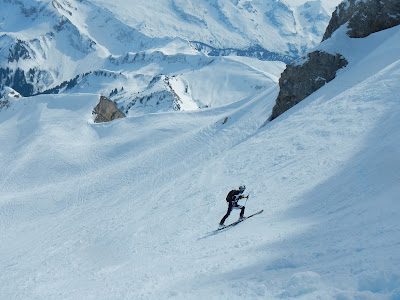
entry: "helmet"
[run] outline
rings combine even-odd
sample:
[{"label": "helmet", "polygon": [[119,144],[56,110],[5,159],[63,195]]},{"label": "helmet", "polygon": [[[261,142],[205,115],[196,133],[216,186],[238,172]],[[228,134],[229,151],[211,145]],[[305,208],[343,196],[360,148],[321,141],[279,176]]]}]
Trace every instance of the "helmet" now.
[{"label": "helmet", "polygon": [[241,185],[240,187],[239,185],[239,191],[242,192],[246,189],[246,186],[245,185]]}]

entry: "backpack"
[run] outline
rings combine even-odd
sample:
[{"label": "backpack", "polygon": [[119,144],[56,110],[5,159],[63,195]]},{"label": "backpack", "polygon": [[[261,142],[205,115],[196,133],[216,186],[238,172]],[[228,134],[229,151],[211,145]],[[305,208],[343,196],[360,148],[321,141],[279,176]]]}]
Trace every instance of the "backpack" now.
[{"label": "backpack", "polygon": [[236,194],[237,196],[240,192],[237,190],[231,190],[228,194],[226,198],[226,200],[228,203],[234,201]]}]

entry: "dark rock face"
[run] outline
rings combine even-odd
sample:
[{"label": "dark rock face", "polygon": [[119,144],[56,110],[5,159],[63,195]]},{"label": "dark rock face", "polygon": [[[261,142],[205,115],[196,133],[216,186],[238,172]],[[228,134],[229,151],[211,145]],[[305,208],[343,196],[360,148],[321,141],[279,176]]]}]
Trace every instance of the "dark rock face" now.
[{"label": "dark rock face", "polygon": [[25,72],[22,70],[18,68],[15,72],[13,80],[13,84],[9,84],[13,87],[12,88],[16,90],[24,96],[24,97],[32,95],[34,91],[34,88],[32,84],[27,82]]},{"label": "dark rock face", "polygon": [[94,109],[93,113],[97,115],[94,121],[96,123],[107,122],[120,118],[126,117],[126,115],[118,109],[116,105],[113,101],[108,98],[104,96],[101,96],[100,99],[99,103],[97,105]]},{"label": "dark rock face", "polygon": [[329,24],[323,37],[323,41],[329,38],[339,27],[349,21],[348,27],[349,29],[347,33],[351,38],[360,38],[365,37],[373,33],[396,26],[400,24],[400,0],[370,0],[364,1],[348,0],[342,2],[333,13]]},{"label": "dark rock face", "polygon": [[334,32],[341,26],[347,22],[349,21],[349,20],[356,10],[356,6],[355,4],[356,0],[346,0],[348,1],[344,1],[338,5],[336,9],[332,14],[332,15],[331,19],[323,36],[322,42],[323,41],[331,37]]},{"label": "dark rock face", "polygon": [[308,54],[306,62],[300,65],[298,60],[289,65],[281,75],[279,82],[280,89],[270,120],[274,119],[284,112],[292,107],[320,88],[326,83],[335,78],[337,70],[344,67],[348,64],[347,60],[340,54],[333,55],[325,52],[317,51]]},{"label": "dark rock face", "polygon": [[360,1],[358,5],[359,7],[349,21],[349,28],[348,35],[353,38],[360,38],[365,37],[373,33],[396,26],[400,24],[400,0],[374,0],[365,3]]},{"label": "dark rock face", "polygon": [[22,59],[23,60],[30,59],[31,57],[29,52],[27,43],[23,41],[17,39],[15,44],[9,49],[8,62],[17,62]]}]

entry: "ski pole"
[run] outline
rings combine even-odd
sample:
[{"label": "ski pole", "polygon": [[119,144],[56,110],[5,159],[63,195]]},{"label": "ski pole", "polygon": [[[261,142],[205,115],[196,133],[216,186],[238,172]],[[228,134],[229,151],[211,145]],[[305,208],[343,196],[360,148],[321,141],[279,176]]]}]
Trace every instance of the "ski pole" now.
[{"label": "ski pole", "polygon": [[247,198],[245,203],[244,206],[245,207],[247,203],[249,196],[248,194],[247,197],[245,198]]}]

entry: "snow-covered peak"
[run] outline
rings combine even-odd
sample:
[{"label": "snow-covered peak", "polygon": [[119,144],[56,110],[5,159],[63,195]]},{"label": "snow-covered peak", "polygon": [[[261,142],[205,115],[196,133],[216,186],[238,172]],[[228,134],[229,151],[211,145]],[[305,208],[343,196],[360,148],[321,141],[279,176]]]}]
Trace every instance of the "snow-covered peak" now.
[{"label": "snow-covered peak", "polygon": [[[274,66],[272,72],[255,67],[259,60],[276,60],[279,66],[292,60],[318,43],[329,18],[332,1],[283,1],[279,0],[229,1],[192,1],[170,0],[138,1],[117,0],[112,2],[103,0],[41,0],[13,1],[6,0],[0,13],[0,87],[9,85],[25,96],[41,93],[80,92],[100,93],[111,97],[125,108],[145,107],[145,111],[159,111],[164,104],[168,109],[190,107],[207,107],[232,103],[269,88],[272,81],[267,73],[276,76]],[[204,89],[203,85],[210,82],[209,78],[225,78],[224,84],[213,84],[214,90]],[[224,59],[214,56],[249,57],[254,60]],[[237,80],[241,77],[246,77],[239,86]],[[187,98],[188,104],[179,103]],[[189,78],[197,78],[196,82],[190,81]]]}]

